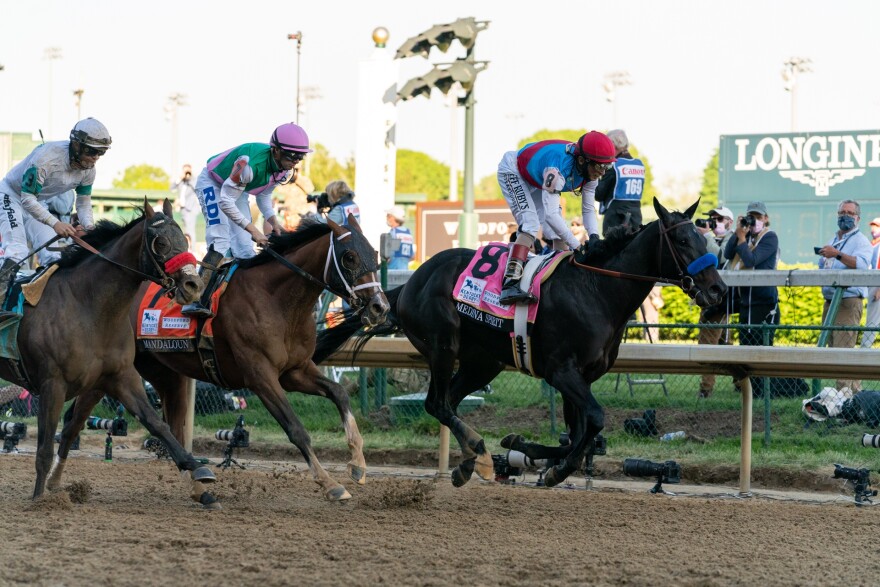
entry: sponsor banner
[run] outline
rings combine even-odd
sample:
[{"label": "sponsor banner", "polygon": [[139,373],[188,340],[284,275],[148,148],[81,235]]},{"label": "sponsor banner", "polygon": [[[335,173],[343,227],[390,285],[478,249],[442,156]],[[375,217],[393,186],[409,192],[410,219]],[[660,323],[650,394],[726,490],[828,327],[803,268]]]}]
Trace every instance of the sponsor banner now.
[{"label": "sponsor banner", "polygon": [[875,198],[880,191],[880,130],[866,130],[754,135],[730,135],[721,137],[719,156],[719,196],[722,202],[749,200],[774,201],[805,200],[811,198],[856,199]]}]

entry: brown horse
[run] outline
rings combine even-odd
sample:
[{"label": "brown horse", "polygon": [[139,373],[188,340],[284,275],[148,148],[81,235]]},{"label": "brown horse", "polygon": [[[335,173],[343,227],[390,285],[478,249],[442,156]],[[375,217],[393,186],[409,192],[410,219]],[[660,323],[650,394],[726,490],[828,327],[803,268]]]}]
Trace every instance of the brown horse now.
[{"label": "brown horse", "polygon": [[[349,228],[331,222],[305,221],[293,232],[271,237],[269,247],[251,259],[239,259],[220,301],[213,325],[216,363],[223,381],[229,388],[248,388],[257,395],[302,454],[327,499],[340,500],[352,497],[345,488],[330,477],[320,464],[312,449],[309,436],[286,398],[285,391],[295,391],[329,398],[336,406],[341,416],[351,454],[348,470],[350,477],[360,484],[365,483],[366,471],[362,438],[350,407],[348,394],[341,386],[323,376],[311,359],[316,340],[315,304],[322,290],[328,289],[348,300],[363,325],[378,325],[384,321],[389,305],[377,279],[377,254],[364,236],[353,217],[349,216]],[[209,380],[197,352],[151,352],[138,349],[135,367],[159,394],[167,422],[178,439],[182,438],[186,412],[186,378]],[[131,310],[132,325],[138,321],[136,303]]]},{"label": "brown horse", "polygon": [[[91,409],[105,394],[121,402],[151,433],[163,440],[179,469],[191,471],[195,480],[214,481],[212,470],[202,466],[179,444],[151,405],[133,363],[135,347],[127,312],[142,281],[146,279],[163,283],[181,303],[196,299],[204,286],[196,273],[195,260],[188,252],[185,236],[173,219],[170,202],[165,200],[162,212],[157,212],[145,201],[143,214],[123,226],[104,220],[64,252],[37,305],[24,307],[18,337],[22,369],[17,371],[6,361],[0,362],[0,376],[23,386],[39,398],[35,498],[42,494],[47,484],[51,491],[59,486],[71,442],[83,427]],[[50,472],[55,432],[64,402],[76,396],[79,400],[71,418],[64,426],[56,460]],[[205,505],[213,504],[216,500],[207,492],[196,497]]]}]

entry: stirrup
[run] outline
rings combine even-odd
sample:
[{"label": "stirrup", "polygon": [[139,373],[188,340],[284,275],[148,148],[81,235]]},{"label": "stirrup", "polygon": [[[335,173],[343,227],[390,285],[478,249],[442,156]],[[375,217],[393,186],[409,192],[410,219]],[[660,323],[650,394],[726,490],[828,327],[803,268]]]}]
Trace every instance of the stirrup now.
[{"label": "stirrup", "polygon": [[201,304],[201,302],[194,302],[181,307],[181,314],[185,316],[205,317],[206,318],[213,317],[214,313],[208,308]]}]

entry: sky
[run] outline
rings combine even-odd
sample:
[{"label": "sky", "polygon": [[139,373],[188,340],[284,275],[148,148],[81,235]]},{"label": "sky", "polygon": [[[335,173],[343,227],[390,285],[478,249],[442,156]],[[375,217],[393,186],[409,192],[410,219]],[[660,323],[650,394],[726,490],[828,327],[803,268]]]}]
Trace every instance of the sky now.
[{"label": "sky", "polygon": [[[81,113],[105,122],[113,138],[113,148],[99,163],[96,187],[107,187],[129,165],[148,163],[172,172],[172,126],[164,112],[170,94],[185,94],[187,103],[178,110],[178,163],[191,162],[198,170],[209,156],[245,142],[267,142],[275,126],[295,119],[297,47],[286,35],[302,30],[300,87],[320,96],[308,100],[300,124],[338,159],[354,157],[359,64],[373,52],[372,30],[379,25],[389,29],[391,50],[430,27],[471,16],[491,23],[477,38],[475,57],[491,63],[476,79],[475,179],[494,173],[503,153],[516,147],[518,140],[542,129],[625,129],[634,145],[648,158],[661,189],[673,192],[700,177],[722,134],[791,132],[793,103],[782,79],[783,62],[792,57],[810,58],[812,71],[798,76],[795,114],[797,131],[880,129],[880,79],[876,71],[876,23],[880,21],[880,1],[631,0],[627,3],[548,0],[532,3],[487,0],[315,2],[154,0],[148,4],[111,0],[0,0],[4,29],[0,43],[0,131],[34,132],[41,128],[48,139],[64,139],[77,118],[73,89],[84,89]],[[432,98],[398,103],[397,147],[422,151],[448,164],[451,154],[451,116],[437,90]],[[401,60],[399,85],[430,70],[432,63],[448,62],[465,54],[456,44],[447,52]],[[607,102],[603,84],[607,73],[626,71],[633,84],[617,88],[615,103]],[[459,108],[456,153],[463,155],[464,119]],[[60,47],[60,59],[46,59],[46,48]]]}]

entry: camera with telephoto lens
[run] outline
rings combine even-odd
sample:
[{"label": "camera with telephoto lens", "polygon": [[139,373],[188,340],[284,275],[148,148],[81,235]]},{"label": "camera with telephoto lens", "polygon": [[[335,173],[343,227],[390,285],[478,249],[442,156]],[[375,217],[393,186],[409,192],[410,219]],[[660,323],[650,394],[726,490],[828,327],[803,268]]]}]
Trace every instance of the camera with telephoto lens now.
[{"label": "camera with telephoto lens", "polygon": [[26,437],[27,428],[26,424],[22,422],[18,422],[0,421],[0,440],[3,440],[2,452],[9,453],[17,450],[16,447],[19,441]]},{"label": "camera with telephoto lens", "polygon": [[700,228],[707,228],[713,230],[717,227],[717,221],[712,218],[707,219],[698,219],[694,221],[695,225]]},{"label": "camera with telephoto lens", "polygon": [[740,224],[743,228],[750,229],[755,226],[756,222],[756,218],[750,215],[746,215],[740,220]]},{"label": "camera with telephoto lens", "polygon": [[227,441],[232,448],[245,448],[249,447],[249,433],[244,427],[244,417],[243,415],[238,418],[235,428],[231,430],[227,429],[216,430],[215,439],[223,441]]},{"label": "camera with telephoto lens", "polygon": [[839,464],[835,464],[835,470],[833,474],[833,479],[844,479],[848,482],[852,482],[854,488],[855,500],[856,505],[862,505],[864,501],[871,502],[870,497],[877,496],[877,491],[870,488],[870,470],[866,468],[857,469],[843,466]]},{"label": "camera with telephoto lens", "polygon": [[675,484],[680,483],[681,477],[681,467],[674,461],[667,461],[663,463],[659,463],[641,459],[625,459],[623,466],[623,473],[632,477],[651,477],[656,479],[656,483],[649,493],[668,493],[662,489],[662,483],[670,483]]},{"label": "camera with telephoto lens", "polygon": [[325,192],[324,192],[307,195],[306,199],[308,203],[316,203],[317,211],[320,213],[325,212],[333,207],[329,200],[329,195]]}]

